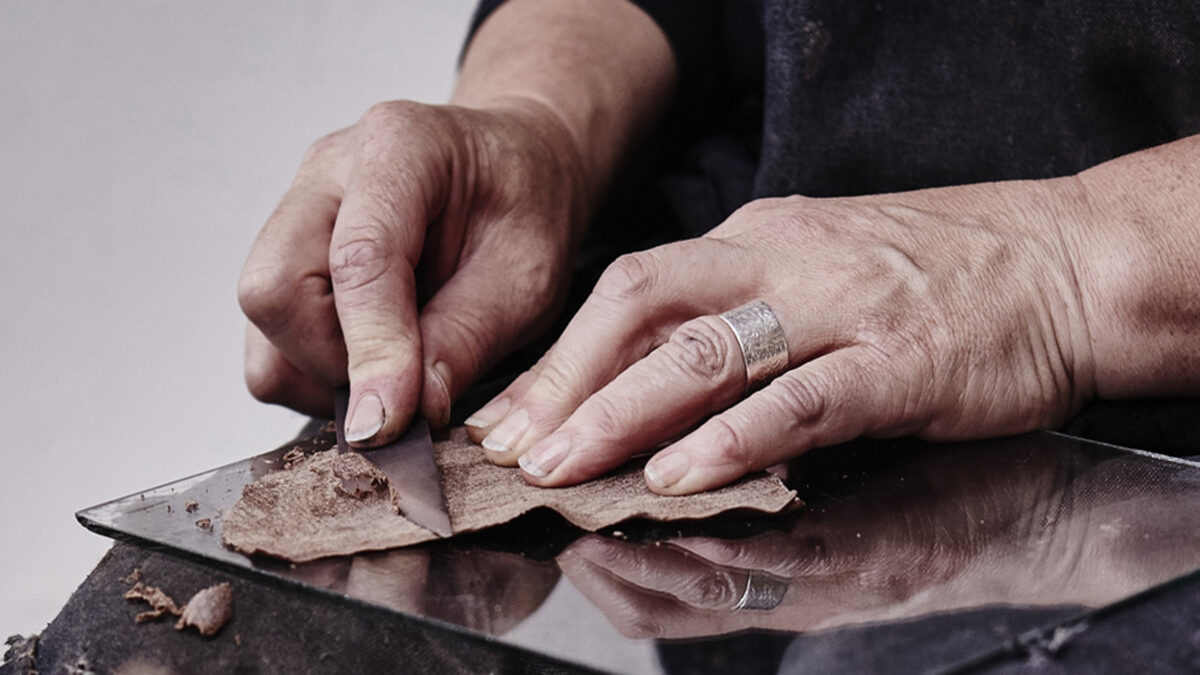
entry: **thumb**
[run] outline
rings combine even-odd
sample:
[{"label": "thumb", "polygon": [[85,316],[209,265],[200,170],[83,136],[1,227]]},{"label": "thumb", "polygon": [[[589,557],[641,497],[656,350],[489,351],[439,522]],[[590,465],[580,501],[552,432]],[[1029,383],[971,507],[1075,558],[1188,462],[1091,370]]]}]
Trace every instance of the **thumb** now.
[{"label": "thumb", "polygon": [[[435,193],[412,183],[413,173],[403,170],[395,156],[381,160],[369,158],[358,167],[377,167],[372,171],[352,171],[330,243],[330,270],[335,306],[346,346],[351,393],[346,422],[346,438],[352,445],[378,446],[398,437],[409,423],[418,402],[422,381],[421,343],[417,319],[417,301],[414,269],[422,248],[432,205],[428,200]],[[385,176],[379,172],[378,167],[389,169]]]}]

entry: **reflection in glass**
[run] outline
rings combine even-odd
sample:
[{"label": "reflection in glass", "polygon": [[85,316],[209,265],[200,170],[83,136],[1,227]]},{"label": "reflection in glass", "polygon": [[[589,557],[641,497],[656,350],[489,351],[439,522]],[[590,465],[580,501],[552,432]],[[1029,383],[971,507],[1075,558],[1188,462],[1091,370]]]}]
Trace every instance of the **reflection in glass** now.
[{"label": "reflection in glass", "polygon": [[[221,546],[218,537],[194,527],[191,517],[163,518],[170,507],[181,514],[189,499],[218,518],[256,475],[278,468],[292,446],[82,511],[80,520],[101,532],[163,544],[187,555],[446,624],[519,647],[602,668],[618,654],[645,654],[653,639],[660,646],[655,668],[670,670],[681,658],[743,666],[751,654],[767,659],[773,670],[799,650],[797,640],[833,635],[862,652],[878,652],[879,628],[901,628],[924,651],[943,643],[966,645],[975,653],[998,646],[1019,632],[1119,600],[1200,567],[1200,465],[1089,443],[1046,432],[993,441],[946,446],[907,441],[862,441],[809,453],[786,466],[787,478],[806,506],[778,518],[733,514],[687,523],[624,522],[599,534],[582,533],[551,512],[534,512],[505,525],[420,546],[296,565],[244,556]],[[295,443],[307,452],[331,447],[333,435],[323,432]],[[586,657],[576,647],[601,643]]]}]

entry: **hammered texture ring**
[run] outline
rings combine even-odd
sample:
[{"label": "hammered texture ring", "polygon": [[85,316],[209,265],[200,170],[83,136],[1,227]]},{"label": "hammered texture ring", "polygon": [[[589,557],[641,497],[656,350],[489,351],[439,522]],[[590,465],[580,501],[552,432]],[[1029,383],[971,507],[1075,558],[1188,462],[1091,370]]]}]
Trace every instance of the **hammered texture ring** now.
[{"label": "hammered texture ring", "polygon": [[788,582],[769,576],[749,573],[745,589],[741,597],[732,608],[734,611],[747,610],[772,610],[780,605],[788,589]]},{"label": "hammered texture ring", "polygon": [[775,314],[765,302],[757,300],[721,314],[720,318],[731,328],[741,349],[747,375],[747,389],[751,389],[774,377],[785,370],[788,364],[788,351],[784,332]]}]

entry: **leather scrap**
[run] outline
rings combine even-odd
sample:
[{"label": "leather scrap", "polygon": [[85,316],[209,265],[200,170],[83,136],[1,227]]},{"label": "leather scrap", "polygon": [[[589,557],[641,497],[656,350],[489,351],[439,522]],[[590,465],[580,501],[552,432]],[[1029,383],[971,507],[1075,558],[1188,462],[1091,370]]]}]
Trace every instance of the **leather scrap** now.
[{"label": "leather scrap", "polygon": [[231,584],[223,582],[198,591],[184,606],[179,615],[180,617],[175,626],[175,630],[182,630],[189,626],[195,627],[203,636],[210,637],[216,634],[230,619],[232,615],[233,594]]},{"label": "leather scrap", "polygon": [[143,601],[151,605],[151,610],[141,612],[134,617],[137,624],[158,619],[168,614],[180,617],[174,628],[181,631],[189,626],[194,627],[204,636],[212,637],[228,622],[232,615],[233,594],[231,585],[226,582],[219,583],[196,592],[181,609],[172,598],[160,588],[147,585],[142,582],[140,569],[135,569],[133,573],[123,580],[135,580],[136,584],[122,596],[127,600]]}]

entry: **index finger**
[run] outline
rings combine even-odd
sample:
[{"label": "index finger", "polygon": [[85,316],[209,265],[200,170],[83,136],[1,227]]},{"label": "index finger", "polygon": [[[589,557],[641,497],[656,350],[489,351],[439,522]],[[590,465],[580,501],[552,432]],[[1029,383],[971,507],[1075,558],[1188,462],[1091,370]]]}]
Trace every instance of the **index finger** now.
[{"label": "index finger", "polygon": [[346,134],[343,130],[319,140],[309,150],[294,181],[256,238],[242,270],[238,285],[238,300],[245,314],[286,359],[308,377],[322,382],[327,386],[344,383],[346,375],[346,357],[329,283],[328,256],[331,233],[340,205],[346,160],[341,150]]}]

